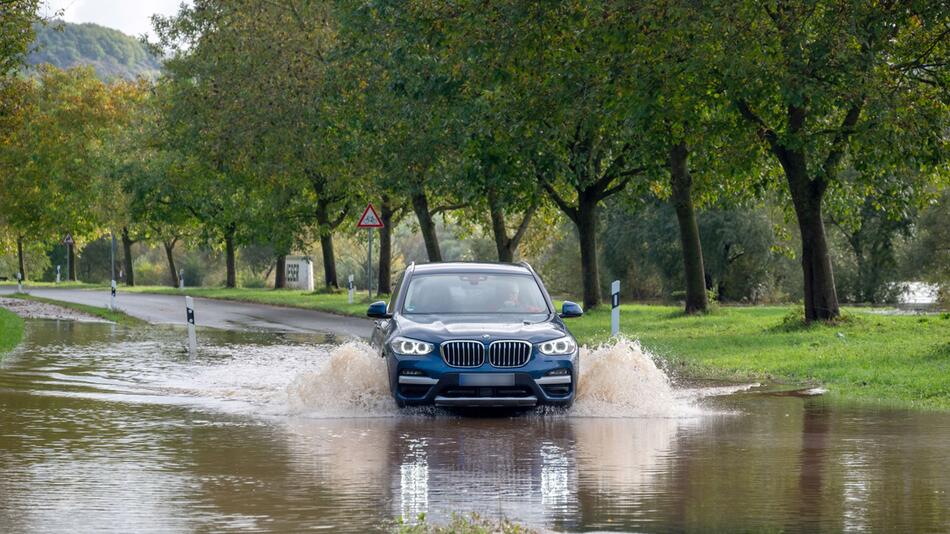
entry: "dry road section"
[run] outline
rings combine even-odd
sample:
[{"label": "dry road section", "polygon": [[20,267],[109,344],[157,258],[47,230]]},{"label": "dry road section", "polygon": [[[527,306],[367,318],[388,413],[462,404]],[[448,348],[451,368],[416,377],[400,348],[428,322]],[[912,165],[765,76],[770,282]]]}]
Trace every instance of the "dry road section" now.
[{"label": "dry road section", "polygon": [[[308,333],[327,333],[347,337],[368,338],[372,331],[372,322],[367,319],[339,316],[319,311],[288,308],[251,303],[195,298],[196,325],[229,330],[293,332]],[[186,325],[185,296],[120,293],[118,297],[117,308],[127,314],[153,324],[165,324]],[[91,290],[34,288],[29,290],[30,294],[38,297],[99,307],[108,307],[110,298],[109,290]],[[14,288],[0,288],[0,295],[13,293]]]}]

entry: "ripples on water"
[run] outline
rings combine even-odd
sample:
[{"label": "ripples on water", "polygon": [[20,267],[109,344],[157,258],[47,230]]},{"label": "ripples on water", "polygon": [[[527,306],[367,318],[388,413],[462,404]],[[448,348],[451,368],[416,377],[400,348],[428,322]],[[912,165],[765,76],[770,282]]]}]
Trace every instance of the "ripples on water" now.
[{"label": "ripples on water", "polygon": [[114,531],[279,530],[330,529],[362,533],[393,517],[414,518],[421,512],[440,522],[456,511],[510,517],[536,527],[564,530],[659,531],[693,529],[748,530],[950,530],[950,479],[941,466],[950,465],[950,422],[947,415],[833,408],[819,398],[758,395],[754,386],[677,387],[636,342],[623,340],[582,354],[580,388],[574,409],[474,418],[436,410],[398,410],[389,397],[384,363],[364,344],[314,336],[201,332],[202,352],[194,362],[183,352],[183,332],[175,329],[127,330],[111,326],[31,321],[26,344],[0,363],[0,531],[110,530]]}]

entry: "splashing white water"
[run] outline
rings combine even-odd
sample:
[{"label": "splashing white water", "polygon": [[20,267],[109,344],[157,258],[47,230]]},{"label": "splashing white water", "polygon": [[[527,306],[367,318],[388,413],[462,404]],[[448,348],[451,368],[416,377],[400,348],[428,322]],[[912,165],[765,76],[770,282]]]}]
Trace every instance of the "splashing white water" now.
[{"label": "splashing white water", "polygon": [[389,390],[385,360],[381,358],[366,343],[353,341],[333,349],[325,366],[320,369],[299,374],[287,387],[289,408],[295,413],[317,413],[322,416],[342,417],[396,415],[397,411]]},{"label": "splashing white water", "polygon": [[576,401],[569,415],[581,417],[643,417],[696,415],[699,411],[692,402],[676,395],[670,379],[656,364],[655,358],[641,347],[640,342],[619,338],[591,349],[583,347],[580,357],[580,371]]},{"label": "splashing white water", "polygon": [[[399,410],[391,397],[385,360],[364,342],[352,341],[336,347],[323,345],[239,346],[222,347],[219,352],[224,361],[189,369],[189,373],[170,383],[166,382],[166,391],[193,396],[250,403],[256,412],[278,415],[287,413],[319,418],[360,417],[390,417],[411,414],[433,414],[433,409]],[[567,411],[538,408],[539,416],[550,413],[576,417],[692,417],[704,412],[696,402],[702,398],[729,393],[749,387],[675,388],[654,357],[636,341],[620,338],[593,348],[583,347],[580,358],[577,397],[573,408]]]}]

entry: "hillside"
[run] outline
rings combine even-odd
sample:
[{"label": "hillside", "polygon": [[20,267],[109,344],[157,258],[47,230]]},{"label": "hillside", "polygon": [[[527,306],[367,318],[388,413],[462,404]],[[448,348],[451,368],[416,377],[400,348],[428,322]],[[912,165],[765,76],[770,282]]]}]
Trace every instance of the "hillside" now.
[{"label": "hillside", "polygon": [[133,79],[139,76],[156,77],[160,69],[160,62],[149,53],[144,45],[134,38],[116,30],[91,23],[76,24],[59,21],[54,21],[47,26],[37,25],[36,30],[36,38],[27,59],[29,65],[49,63],[61,68],[68,68],[81,65],[91,65],[102,79],[106,80],[119,77],[129,79]]}]

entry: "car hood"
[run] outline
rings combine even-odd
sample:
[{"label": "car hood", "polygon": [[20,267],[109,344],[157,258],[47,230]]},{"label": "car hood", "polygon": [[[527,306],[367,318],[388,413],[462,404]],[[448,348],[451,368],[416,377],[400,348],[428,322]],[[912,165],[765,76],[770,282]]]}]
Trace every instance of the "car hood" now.
[{"label": "car hood", "polygon": [[464,339],[485,341],[506,340],[520,340],[536,343],[558,338],[567,334],[567,330],[559,319],[541,315],[535,317],[541,319],[534,319],[517,316],[509,318],[499,315],[486,316],[478,315],[460,315],[451,317],[431,315],[413,315],[412,317],[400,316],[396,319],[398,327],[395,334],[430,342]]}]

